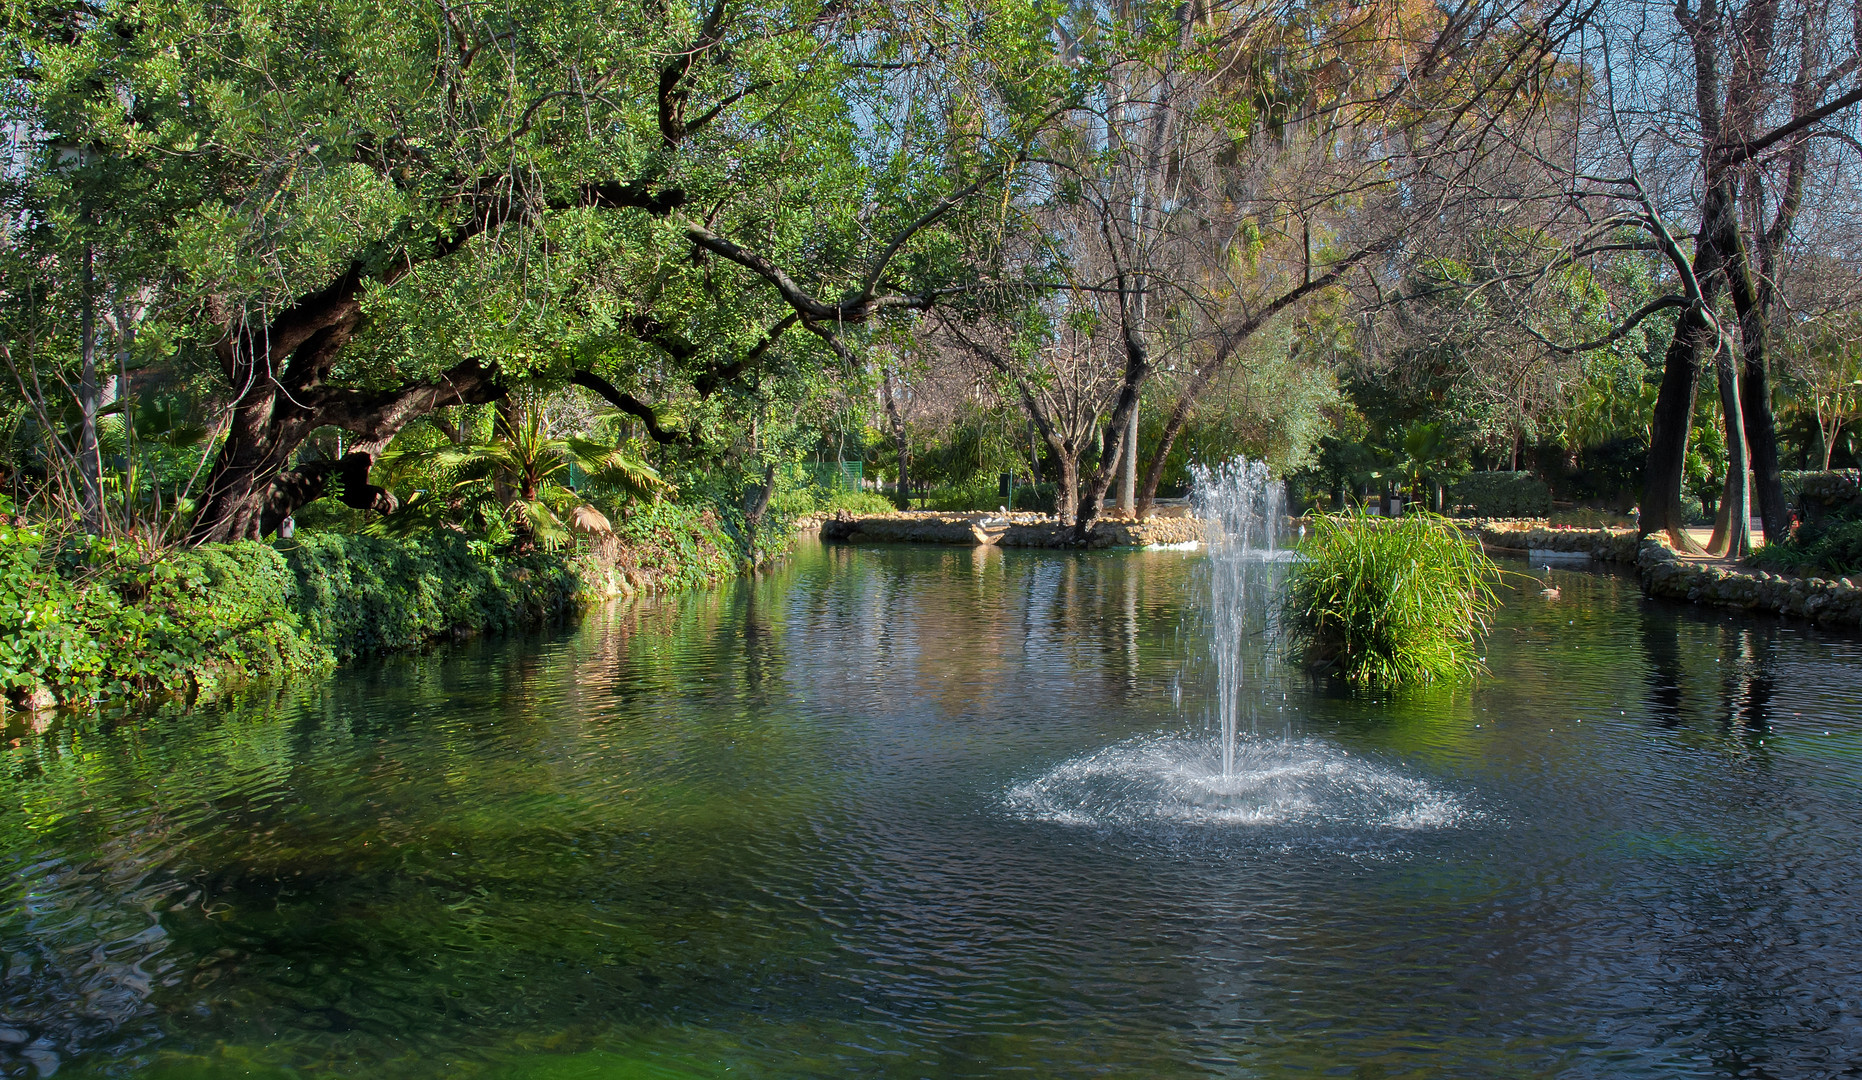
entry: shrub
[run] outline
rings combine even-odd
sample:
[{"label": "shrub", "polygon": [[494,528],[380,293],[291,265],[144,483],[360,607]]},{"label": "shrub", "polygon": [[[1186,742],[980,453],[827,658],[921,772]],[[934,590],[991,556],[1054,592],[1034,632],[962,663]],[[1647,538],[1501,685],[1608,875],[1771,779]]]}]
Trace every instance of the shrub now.
[{"label": "shrub", "polygon": [[411,539],[391,539],[352,534],[302,533],[277,545],[295,577],[295,605],[307,634],[341,660],[412,647],[440,637],[500,631],[560,615],[573,607],[581,591],[581,579],[558,557],[540,553],[528,556],[497,557],[486,542],[443,529]]},{"label": "shrub", "polygon": [[830,513],[844,510],[855,515],[873,515],[890,513],[896,510],[893,501],[875,491],[842,489],[834,492],[827,498],[816,501],[817,511]]},{"label": "shrub", "polygon": [[972,512],[996,510],[1009,500],[1001,495],[998,478],[994,475],[976,474],[958,486],[940,488],[930,492],[926,500],[927,509],[945,512]]},{"label": "shrub", "polygon": [[1011,505],[1012,509],[1020,511],[1031,511],[1052,515],[1055,511],[1057,499],[1055,483],[1048,482],[1043,484],[1018,486],[1014,491]]},{"label": "shrub", "polygon": [[892,513],[897,510],[893,500],[874,491],[854,488],[811,485],[778,494],[771,504],[771,512],[783,512],[794,518],[808,514],[830,514],[843,510],[856,515]]},{"label": "shrub", "polygon": [[1422,513],[1389,520],[1358,512],[1314,518],[1286,587],[1283,625],[1293,651],[1310,667],[1362,683],[1394,684],[1452,678],[1481,670],[1474,646],[1498,600],[1491,586],[1500,573],[1474,540],[1443,518]]},{"label": "shrub", "polygon": [[17,695],[44,687],[60,700],[179,690],[192,685],[212,685],[227,676],[312,669],[329,663],[330,654],[305,635],[290,608],[291,576],[279,554],[262,544],[242,543],[177,553],[150,566],[114,544],[90,538],[55,552],[45,551],[40,533],[28,528],[0,525],[0,689]]},{"label": "shrub", "polygon": [[1769,542],[1752,553],[1745,561],[1752,566],[1795,574],[1827,573],[1837,575],[1862,574],[1862,519],[1835,516],[1802,524],[1792,537],[1778,542]]},{"label": "shrub", "polygon": [[87,689],[101,671],[101,653],[78,618],[79,595],[75,585],[56,574],[41,570],[42,536],[34,529],[0,523],[0,690],[9,693],[30,691],[45,683],[55,689]]},{"label": "shrub", "polygon": [[1526,471],[1501,472],[1472,472],[1456,481],[1449,489],[1448,502],[1474,516],[1496,517],[1546,516],[1551,510],[1551,491],[1542,480]]},{"label": "shrub", "polygon": [[1833,470],[1829,471],[1786,471],[1780,476],[1788,504],[1797,508],[1807,521],[1829,515],[1840,517],[1862,517],[1862,473],[1855,470]]},{"label": "shrub", "polygon": [[439,638],[511,629],[559,618],[592,596],[591,584],[622,577],[629,586],[678,587],[712,583],[736,569],[728,540],[712,510],[661,503],[630,508],[600,550],[506,557],[458,532],[436,531],[411,540],[303,531],[276,546],[247,542],[174,552],[150,566],[110,543],[89,538],[50,552],[35,529],[0,523],[0,694],[26,697],[44,688],[61,702],[212,686],[231,676],[283,674],[424,644]]},{"label": "shrub", "polygon": [[617,549],[607,555],[606,561],[624,573],[631,571],[651,579],[659,587],[672,589],[710,585],[733,573],[737,567],[733,541],[711,507],[679,504],[664,500],[652,503],[632,502],[623,508],[615,523],[614,542]]}]

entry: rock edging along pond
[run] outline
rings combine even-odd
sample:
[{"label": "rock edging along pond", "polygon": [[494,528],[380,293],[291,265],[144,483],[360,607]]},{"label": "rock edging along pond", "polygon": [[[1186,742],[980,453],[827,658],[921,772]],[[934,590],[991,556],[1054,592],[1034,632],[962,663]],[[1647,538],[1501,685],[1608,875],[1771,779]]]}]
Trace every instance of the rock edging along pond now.
[{"label": "rock edging along pond", "polygon": [[1765,611],[1804,618],[1823,628],[1852,628],[1862,626],[1862,587],[1849,578],[1794,577],[1715,563],[1683,559],[1662,538],[1652,536],[1642,540],[1636,562],[1643,590],[1648,595],[1750,611]]},{"label": "rock edging along pond", "polygon": [[1571,555],[1588,555],[1596,561],[1635,564],[1638,557],[1638,539],[1636,530],[1625,528],[1595,528],[1555,527],[1530,519],[1478,519],[1471,522],[1459,522],[1464,529],[1476,536],[1490,552],[1527,556],[1534,552],[1552,552]]},{"label": "rock edging along pond", "polygon": [[[853,515],[843,512],[818,522],[822,540],[855,543],[910,543],[1037,548],[1074,548],[1072,527],[1058,524],[1051,516],[1029,513],[957,513],[908,511],[879,515]],[[1203,523],[1190,517],[1154,517],[1145,519],[1101,518],[1094,522],[1088,536],[1087,548],[1132,547],[1193,542],[1203,540]]]},{"label": "rock edging along pond", "polygon": [[649,511],[614,535],[562,553],[502,554],[461,534],[439,531],[408,539],[302,532],[292,540],[234,543],[173,552],[150,566],[95,542],[81,552],[46,550],[36,531],[8,526],[0,530],[0,706],[37,710],[65,703],[188,692],[209,693],[248,679],[325,669],[336,664],[447,640],[546,624],[606,599],[713,583],[737,571],[731,542],[711,512]]}]

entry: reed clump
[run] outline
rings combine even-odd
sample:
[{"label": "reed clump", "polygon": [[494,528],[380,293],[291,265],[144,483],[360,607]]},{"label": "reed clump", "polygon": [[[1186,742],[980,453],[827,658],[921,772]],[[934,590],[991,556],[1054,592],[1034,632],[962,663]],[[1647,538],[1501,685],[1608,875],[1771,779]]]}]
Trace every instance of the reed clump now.
[{"label": "reed clump", "polygon": [[1501,573],[1476,542],[1447,519],[1425,513],[1393,519],[1371,516],[1360,510],[1315,518],[1288,581],[1282,625],[1294,654],[1311,667],[1358,683],[1390,685],[1458,678],[1484,670],[1476,645],[1499,601],[1493,587]]}]

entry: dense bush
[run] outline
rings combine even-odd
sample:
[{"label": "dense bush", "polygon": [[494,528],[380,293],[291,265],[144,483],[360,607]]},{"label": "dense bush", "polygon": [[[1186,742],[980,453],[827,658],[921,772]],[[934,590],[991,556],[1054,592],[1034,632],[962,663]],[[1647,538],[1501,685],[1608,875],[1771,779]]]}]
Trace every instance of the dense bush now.
[{"label": "dense bush", "polygon": [[1840,517],[1854,518],[1862,517],[1862,473],[1857,470],[1832,470],[1828,471],[1785,471],[1781,477],[1787,502],[1798,510],[1805,520],[1811,520],[1831,514]]},{"label": "dense bush", "polygon": [[[624,507],[615,522],[610,550],[585,552],[571,559],[571,567],[589,581],[609,567],[634,576],[633,585],[649,581],[658,589],[696,587],[714,583],[735,572],[736,560],[730,538],[713,509],[664,501],[647,503],[635,501]],[[589,565],[590,558],[599,559],[602,565]],[[839,492],[849,498],[861,493]],[[890,504],[881,499],[880,503],[890,510]]]},{"label": "dense bush", "polygon": [[307,634],[340,661],[415,646],[438,637],[484,631],[495,632],[561,615],[573,607],[582,583],[561,558],[545,554],[517,557],[497,557],[487,544],[450,531],[437,531],[412,539],[390,539],[351,534],[303,533],[278,545],[295,578],[295,605]]},{"label": "dense bush", "polygon": [[1019,486],[1014,490],[1011,508],[1020,511],[1030,511],[1048,514],[1055,514],[1056,500],[1056,485],[1049,482],[1036,485],[1027,485]]},{"label": "dense bush", "polygon": [[[1853,502],[1843,497],[1844,492],[1840,484],[1830,483],[1822,487],[1837,496],[1799,526],[1792,536],[1777,542],[1769,542],[1748,556],[1747,563],[1762,568],[1798,574],[1824,573],[1837,575],[1862,574],[1862,501]],[[1839,474],[1814,473],[1810,477],[1831,477]]]},{"label": "dense bush", "polygon": [[95,540],[52,552],[36,530],[0,525],[0,691],[22,696],[42,688],[61,700],[174,690],[191,685],[210,685],[229,675],[313,669],[329,662],[329,653],[304,633],[290,607],[291,575],[278,553],[265,545],[246,543],[178,553],[151,566],[125,551]]},{"label": "dense bush", "polygon": [[1480,670],[1475,644],[1497,602],[1492,586],[1499,572],[1477,544],[1446,519],[1422,513],[1389,520],[1357,512],[1315,518],[1287,584],[1283,623],[1291,649],[1310,667],[1362,683],[1393,684],[1451,678]]},{"label": "dense bush", "polygon": [[150,566],[113,546],[93,539],[51,551],[38,531],[0,523],[0,693],[18,699],[47,692],[61,702],[211,686],[229,677],[288,673],[423,644],[434,639],[505,630],[561,617],[581,603],[612,592],[675,588],[711,583],[736,570],[731,544],[711,510],[663,503],[630,508],[602,544],[559,554],[499,555],[483,542],[443,529],[408,540],[306,531],[275,546],[248,542],[175,552]]},{"label": "dense bush", "polygon": [[941,488],[931,493],[927,500],[927,509],[946,512],[966,512],[995,511],[1010,501],[1001,494],[1000,484],[998,475],[986,475],[979,473],[968,478],[960,485]]},{"label": "dense bush", "polygon": [[1470,473],[1456,481],[1449,489],[1447,501],[1469,515],[1484,517],[1519,517],[1548,515],[1551,508],[1550,488],[1540,479],[1528,472],[1479,471]]}]

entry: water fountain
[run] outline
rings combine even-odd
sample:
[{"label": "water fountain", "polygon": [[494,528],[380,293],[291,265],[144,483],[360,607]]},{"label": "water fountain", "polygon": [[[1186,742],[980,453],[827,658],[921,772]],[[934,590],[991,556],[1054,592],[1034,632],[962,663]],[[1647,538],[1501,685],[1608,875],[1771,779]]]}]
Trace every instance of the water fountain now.
[{"label": "water fountain", "polygon": [[1259,732],[1259,714],[1267,705],[1271,629],[1279,567],[1294,555],[1279,543],[1285,524],[1282,488],[1264,464],[1239,458],[1211,467],[1193,467],[1193,507],[1205,524],[1208,582],[1206,621],[1214,679],[1215,737],[1160,733],[1129,739],[1067,761],[1008,790],[1009,811],[1025,819],[1104,827],[1155,825],[1228,825],[1405,830],[1451,826],[1469,812],[1457,796],[1352,753],[1325,739]]},{"label": "water fountain", "polygon": [[[1265,464],[1239,457],[1215,466],[1192,465],[1194,510],[1203,523],[1210,564],[1209,622],[1211,651],[1216,669],[1222,774],[1226,778],[1234,775],[1236,741],[1239,734],[1242,691],[1245,680],[1243,646],[1248,634],[1248,620],[1258,610],[1247,603],[1249,579],[1259,573],[1251,564],[1272,560],[1278,554],[1277,540],[1284,518],[1282,488]],[[1270,619],[1265,602],[1258,612]]]}]

